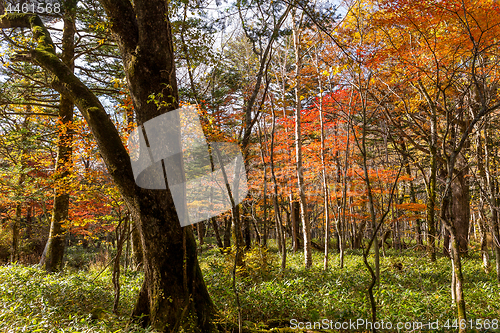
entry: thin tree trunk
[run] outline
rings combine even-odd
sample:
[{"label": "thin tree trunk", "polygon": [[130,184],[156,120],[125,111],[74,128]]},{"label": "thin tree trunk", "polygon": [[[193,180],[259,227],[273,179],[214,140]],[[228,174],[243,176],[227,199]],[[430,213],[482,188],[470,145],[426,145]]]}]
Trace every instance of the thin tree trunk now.
[{"label": "thin tree trunk", "polygon": [[299,25],[294,11],[292,16],[293,20],[293,34],[295,57],[295,104],[296,108],[295,117],[295,139],[296,161],[297,180],[298,182],[299,200],[301,212],[301,218],[303,230],[304,244],[304,263],[306,268],[310,268],[312,265],[311,242],[311,238],[309,220],[307,210],[307,203],[305,193],[305,188],[303,176],[302,155],[302,144],[301,121],[301,110],[302,112],[300,89],[301,84],[300,79],[301,62],[300,37]]},{"label": "thin tree trunk", "polygon": [[292,233],[292,251],[295,253],[299,248],[300,247],[299,242],[299,232],[300,210],[300,206],[298,202],[296,201],[291,201],[291,205],[290,203],[291,209],[291,221],[292,227],[291,225]]},{"label": "thin tree trunk", "polygon": [[229,217],[225,216],[224,219],[224,249],[227,249],[231,247],[231,220]]},{"label": "thin tree trunk", "polygon": [[436,183],[437,175],[437,113],[434,107],[431,107],[431,141],[429,145],[430,155],[430,175],[427,190],[427,197],[428,197],[426,209],[428,233],[427,251],[431,262],[436,262],[436,223],[435,219],[436,197],[437,181]]},{"label": "thin tree trunk", "polygon": [[[260,155],[264,170],[263,177],[263,187],[264,185],[263,194],[263,216],[264,214],[263,221],[263,241],[262,246],[267,247],[267,220],[268,216],[267,209],[268,209],[267,204],[267,166],[265,162],[265,150],[262,142],[262,138],[261,129],[259,123],[258,130],[258,136],[260,147]],[[270,155],[274,153],[273,151],[270,151]]]},{"label": "thin tree trunk", "polygon": [[10,260],[13,263],[19,260],[19,241],[20,235],[19,228],[20,230],[21,212],[21,207],[22,207],[21,203],[16,204],[15,217],[12,223],[12,246]]},{"label": "thin tree trunk", "polygon": [[243,224],[244,228],[244,233],[245,247],[245,251],[248,251],[251,247],[251,231],[250,222],[247,216],[243,216],[242,218],[244,222]]},{"label": "thin tree trunk", "polygon": [[[411,169],[410,164],[408,158],[408,153],[407,148],[405,143],[403,142],[401,145],[402,150],[403,154],[403,163],[405,164],[406,172],[410,177],[411,175]],[[417,245],[422,246],[423,246],[422,234],[421,223],[420,219],[416,219],[415,233],[416,241]],[[417,203],[415,189],[413,183],[410,179],[409,183],[409,187],[410,197],[411,203]]]},{"label": "thin tree trunk", "polygon": [[498,190],[498,183],[493,176],[492,178],[491,167],[497,161],[493,161],[495,155],[493,151],[493,143],[490,134],[488,125],[483,130],[483,134],[486,139],[486,143],[484,147],[485,162],[484,165],[484,173],[486,189],[489,199],[488,201],[491,215],[490,224],[490,228],[492,236],[492,248],[495,255],[495,265],[498,285],[500,285],[500,243],[499,220]]},{"label": "thin tree trunk", "polygon": [[120,261],[124,243],[127,237],[129,228],[129,219],[128,214],[123,220],[121,219],[116,229],[115,228],[115,233],[117,240],[117,249],[113,267],[112,276],[112,281],[114,288],[114,296],[113,313],[117,314],[120,297],[120,270],[121,266]]},{"label": "thin tree trunk", "polygon": [[[320,91],[319,102],[320,133],[321,137],[321,150],[320,157],[321,155],[322,175],[323,186],[324,206],[325,232],[324,255],[324,270],[328,270],[329,241],[330,237],[330,230],[329,207],[329,192],[328,187],[326,167],[325,156],[325,142],[324,119],[323,111],[322,90],[322,82],[320,77],[319,79],[319,87]],[[339,247],[342,247],[341,242],[339,236]]]},{"label": "thin tree trunk", "polygon": [[[350,140],[351,118],[349,113],[348,117],[347,132],[346,149],[345,153],[342,180],[343,181],[342,188],[342,210],[341,231],[337,226],[337,232],[339,232],[339,237],[341,241],[339,248],[340,250],[340,268],[342,269],[344,266],[344,247],[345,249],[344,241],[347,237],[342,231],[348,230],[347,225],[346,211],[347,209],[347,173],[349,160],[350,150]],[[351,240],[351,250],[353,246],[353,242]],[[351,104],[352,97],[350,102]]]},{"label": "thin tree trunk", "polygon": [[221,251],[223,250],[224,246],[221,238],[217,221],[215,217],[211,217],[210,219],[212,226],[213,227],[216,240],[218,247]]},{"label": "thin tree trunk", "polygon": [[125,243],[125,255],[124,268],[126,272],[129,268],[130,266],[130,256],[131,238],[132,228],[132,224],[128,221],[127,225],[127,229]]},{"label": "thin tree trunk", "polygon": [[[480,215],[478,219],[477,224],[479,228],[480,236],[480,244],[481,257],[483,265],[483,268],[486,273],[489,273],[491,269],[490,262],[487,237],[487,222],[486,213],[485,215],[482,206],[480,210]],[[481,206],[485,205],[481,202]]]},{"label": "thin tree trunk", "polygon": [[202,248],[204,244],[204,223],[203,221],[196,224],[197,236],[198,236],[199,248],[200,253],[202,252]]},{"label": "thin tree trunk", "polygon": [[[59,271],[62,269],[65,246],[66,229],[63,224],[68,220],[69,199],[70,195],[68,192],[70,170],[72,162],[72,152],[73,130],[71,126],[73,119],[73,115],[74,103],[66,96],[61,93],[58,115],[58,119],[61,125],[59,129],[56,163],[56,183],[54,193],[54,204],[49,235],[44,252],[40,261],[40,265],[50,272]],[[74,55],[74,45],[76,6],[77,0],[71,0],[64,3],[62,50],[62,55],[61,60],[74,72],[74,67],[73,59]]]},{"label": "thin tree trunk", "polygon": [[[14,220],[12,222],[12,239],[10,259],[11,262],[15,262],[19,260],[19,252],[20,232],[22,213],[22,203],[19,201],[16,205],[15,216]],[[19,198],[22,197],[22,189],[26,176],[25,168],[26,166],[26,159],[27,147],[28,145],[26,140],[28,135],[29,121],[29,116],[26,116],[22,125],[24,130],[21,134],[20,142],[25,146],[21,150],[21,154],[19,163],[20,167],[19,177],[17,183],[19,189],[17,195]],[[31,113],[31,105],[26,107],[27,114]]]},{"label": "thin tree trunk", "polygon": [[380,252],[378,244],[377,233],[376,216],[372,190],[370,178],[369,177],[367,160],[368,162],[368,151],[366,146],[367,130],[367,113],[365,102],[366,104],[364,97],[362,103],[363,103],[362,110],[363,121],[361,143],[361,151],[363,164],[364,180],[366,185],[368,200],[368,208],[370,213],[373,243],[374,247],[375,275],[375,284],[378,284],[380,280]]},{"label": "thin tree trunk", "polygon": [[[238,316],[238,329],[240,333],[242,332],[242,313],[239,296],[239,293],[236,286],[236,274],[237,266],[242,266],[243,262],[242,257],[240,253],[242,243],[238,244],[238,238],[236,238],[236,250],[232,272],[232,284],[233,290],[235,294],[237,306]],[[215,152],[219,162],[224,180],[228,196],[231,204],[233,217],[233,221],[240,219],[238,207],[240,206],[236,202],[230,187],[222,158],[218,149],[215,147]],[[240,178],[236,173],[235,178],[236,179]],[[241,168],[237,167],[236,172]]]},{"label": "thin tree trunk", "polygon": [[467,182],[467,176],[469,168],[467,166],[467,162],[461,153],[457,158],[456,165],[457,172],[454,176],[451,189],[452,193],[452,197],[451,202],[452,202],[451,213],[453,216],[453,220],[457,234],[456,236],[460,253],[467,254],[468,252],[469,233],[470,210],[470,201],[469,186]]},{"label": "thin tree trunk", "polygon": [[270,151],[271,151],[270,162],[271,175],[274,187],[273,204],[275,213],[275,217],[277,228],[277,235],[279,247],[280,252],[282,257],[281,265],[281,269],[283,272],[286,268],[286,243],[284,235],[284,230],[281,218],[278,202],[278,186],[275,174],[274,163],[274,153],[273,155],[274,147],[275,134],[276,120],[276,116],[273,104],[271,104],[272,116],[271,142]]},{"label": "thin tree trunk", "polygon": [[[482,130],[476,134],[476,153],[477,157],[478,181],[480,189],[480,202],[479,217],[477,220],[477,224],[479,228],[481,248],[481,255],[483,264],[483,268],[488,274],[490,269],[488,248],[487,243],[487,218],[483,208],[486,202],[491,209],[490,193],[488,186],[488,178],[486,172],[485,161],[489,163],[485,156],[484,142],[481,137]],[[494,218],[495,209],[492,209],[492,218]]]}]

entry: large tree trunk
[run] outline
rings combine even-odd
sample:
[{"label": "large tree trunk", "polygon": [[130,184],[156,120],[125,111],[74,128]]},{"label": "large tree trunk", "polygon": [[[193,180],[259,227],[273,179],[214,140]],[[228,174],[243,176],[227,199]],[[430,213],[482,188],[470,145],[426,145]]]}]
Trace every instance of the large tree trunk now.
[{"label": "large tree trunk", "polygon": [[[177,214],[171,197],[167,191],[156,191],[144,190],[144,199],[140,201],[140,231],[144,256],[144,268],[145,276],[142,289],[133,312],[135,316],[147,315],[145,322],[162,331],[170,331],[174,328],[178,329],[182,326],[185,330],[194,332],[199,331],[203,332],[212,330],[211,317],[214,311],[213,306],[205,286],[197,260],[196,246],[191,227],[182,228],[175,219]],[[151,212],[146,215],[142,212]]]},{"label": "large tree trunk", "polygon": [[[71,99],[80,110],[96,139],[100,152],[109,172],[130,210],[139,230],[144,256],[144,281],[133,315],[142,316],[144,321],[161,332],[179,331],[210,332],[215,330],[212,318],[215,311],[202,277],[196,254],[196,246],[191,227],[182,228],[167,181],[164,190],[153,190],[141,188],[136,185],[130,158],[113,123],[98,99],[72,72],[56,55],[54,46],[40,18],[30,14],[0,16],[0,28],[30,27],[38,46],[22,54],[22,59],[29,59],[47,71],[54,88]],[[147,121],[178,107],[178,100],[171,29],[168,13],[168,3],[159,0],[133,1],[101,0],[122,55],[125,71],[139,126]],[[155,103],[151,102],[151,96],[155,96]],[[183,157],[178,155],[176,163]]]}]

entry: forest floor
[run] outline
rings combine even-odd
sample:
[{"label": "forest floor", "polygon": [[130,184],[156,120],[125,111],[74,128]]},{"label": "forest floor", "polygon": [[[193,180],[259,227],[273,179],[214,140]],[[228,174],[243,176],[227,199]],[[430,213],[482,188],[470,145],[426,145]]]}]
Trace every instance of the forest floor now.
[{"label": "forest floor", "polygon": [[[346,252],[344,269],[339,269],[339,259],[337,254],[330,255],[330,270],[323,271],[323,254],[315,251],[311,270],[303,269],[303,253],[287,254],[287,270],[281,272],[279,268],[281,258],[274,247],[267,251],[255,248],[247,253],[245,268],[239,271],[236,283],[240,298],[242,318],[247,331],[262,332],[326,332],[331,330],[298,330],[319,321],[323,328],[356,323],[358,331],[364,331],[371,315],[366,289],[369,283],[369,277],[359,252]],[[129,315],[141,283],[142,273],[127,271],[121,274],[121,295],[118,315],[112,314],[113,294],[110,269],[102,271],[110,255],[85,253],[81,248],[70,248],[67,255],[68,267],[62,273],[48,274],[34,266],[12,265],[0,266],[0,332],[151,332],[129,324]],[[416,322],[436,324],[430,332],[456,332],[455,312],[450,295],[450,263],[447,257],[439,257],[436,263],[430,263],[423,252],[389,250],[386,257],[381,257],[381,282],[375,293],[377,304],[377,319],[386,329],[390,323],[393,327],[382,332],[397,332],[396,325],[410,325]],[[478,253],[471,251],[471,255],[463,260],[468,323],[471,332],[500,332],[500,289],[496,284],[494,272],[484,273]],[[206,245],[199,257],[205,279],[213,300],[219,310],[221,326],[237,322],[238,313],[231,281],[232,256],[220,254],[219,250]],[[402,332],[430,331],[403,327]],[[484,329],[479,330],[479,322]]]}]

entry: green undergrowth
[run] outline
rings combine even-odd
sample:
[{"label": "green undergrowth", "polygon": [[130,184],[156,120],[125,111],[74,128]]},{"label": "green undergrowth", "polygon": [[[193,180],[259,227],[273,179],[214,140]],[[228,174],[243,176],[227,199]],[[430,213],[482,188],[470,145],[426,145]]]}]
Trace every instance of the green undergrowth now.
[{"label": "green undergrowth", "polygon": [[[254,249],[249,255],[252,264],[238,273],[237,288],[240,294],[242,316],[248,327],[261,328],[270,328],[275,323],[290,327],[290,319],[305,322],[320,321],[326,319],[338,322],[361,319],[370,320],[371,314],[367,290],[370,280],[360,252],[348,252],[345,257],[344,268],[340,270],[338,255],[332,254],[328,271],[323,271],[323,254],[318,251],[313,253],[313,268],[304,270],[304,258],[302,253],[287,254],[287,267],[283,273],[280,269],[280,255],[272,251],[264,252]],[[377,302],[377,319],[391,322],[395,325],[399,322],[433,322],[439,320],[441,331],[455,331],[451,326],[457,314],[450,295],[451,272],[450,261],[447,257],[439,257],[436,263],[430,263],[423,252],[399,251],[387,251],[387,257],[381,257],[381,283],[374,291]],[[463,266],[465,282],[464,290],[467,309],[468,320],[500,319],[500,289],[497,284],[494,272],[485,273],[481,266],[480,258],[475,254],[463,260]],[[229,282],[231,278],[231,256],[224,258],[211,252],[216,250],[211,250],[203,254],[202,265],[206,282],[212,297],[226,320],[237,322],[237,311],[234,294]],[[450,325],[449,330],[442,327],[448,320]],[[262,257],[262,263],[258,264],[258,256]],[[491,329],[487,332],[499,331]]]},{"label": "green undergrowth", "polygon": [[35,266],[14,265],[0,266],[0,332],[123,332],[127,331],[136,332],[143,331],[137,327],[130,326],[127,330],[128,316],[140,284],[141,274],[131,273],[122,276],[121,305],[117,315],[111,313],[113,302],[113,292],[110,273],[106,271],[94,280],[94,272],[72,270],[65,272],[53,274],[49,274]]},{"label": "green undergrowth", "polygon": [[[290,328],[290,320],[309,322],[326,320],[337,322],[361,319],[368,320],[371,316],[366,289],[369,283],[369,277],[359,252],[347,252],[343,269],[339,268],[338,254],[331,255],[329,270],[323,271],[323,255],[319,252],[313,252],[313,267],[308,270],[304,270],[304,258],[302,253],[288,253],[286,270],[282,272],[280,268],[281,258],[274,248],[268,251],[255,247],[245,255],[246,267],[238,270],[236,285],[239,292],[243,322],[247,332],[299,332]],[[65,271],[57,274],[49,274],[34,266],[12,265],[0,266],[0,332],[148,332],[131,324],[128,315],[133,307],[142,279],[142,273],[127,271],[121,274],[121,296],[118,314],[112,314],[113,294],[110,269],[106,269],[98,276],[110,256],[104,256],[99,262],[95,256],[87,256],[79,250],[68,253],[68,259],[80,260],[76,266],[67,265]],[[448,258],[439,257],[436,263],[430,263],[422,252],[405,251],[401,253],[391,250],[381,260],[381,283],[374,291],[377,302],[377,318],[391,323],[417,321],[426,322],[440,320],[441,332],[457,330],[441,328],[448,319],[454,320],[456,312],[450,297],[450,263]],[[216,248],[205,246],[200,261],[205,280],[213,300],[220,313],[220,320],[224,327],[231,327],[230,323],[237,323],[237,310],[231,279],[234,253],[222,255]],[[477,253],[463,260],[465,283],[464,290],[466,299],[468,319],[500,319],[500,289],[496,284],[494,272],[484,273]]]}]

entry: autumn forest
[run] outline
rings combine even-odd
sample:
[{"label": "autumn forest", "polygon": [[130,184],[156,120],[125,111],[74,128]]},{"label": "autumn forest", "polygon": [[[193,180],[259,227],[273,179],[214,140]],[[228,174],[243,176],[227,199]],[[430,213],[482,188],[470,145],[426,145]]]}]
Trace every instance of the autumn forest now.
[{"label": "autumn forest", "polygon": [[[319,0],[215,0],[0,0],[0,332],[500,332],[500,3],[490,0]],[[202,206],[214,208],[213,191],[222,192],[220,209],[205,219],[190,213]],[[206,143],[206,166],[187,148],[184,139]],[[219,175],[218,188],[201,180],[189,188],[188,177],[202,179],[197,171]],[[166,130],[163,142],[152,134],[154,128],[163,126],[166,114],[174,124]],[[238,148],[236,165],[226,170],[230,146]],[[134,139],[150,153],[135,156]],[[194,117],[188,123],[177,110],[192,110]],[[172,151],[168,158],[158,157],[157,147]],[[189,194],[211,193],[210,200]],[[246,186],[238,188],[239,177]]]}]

